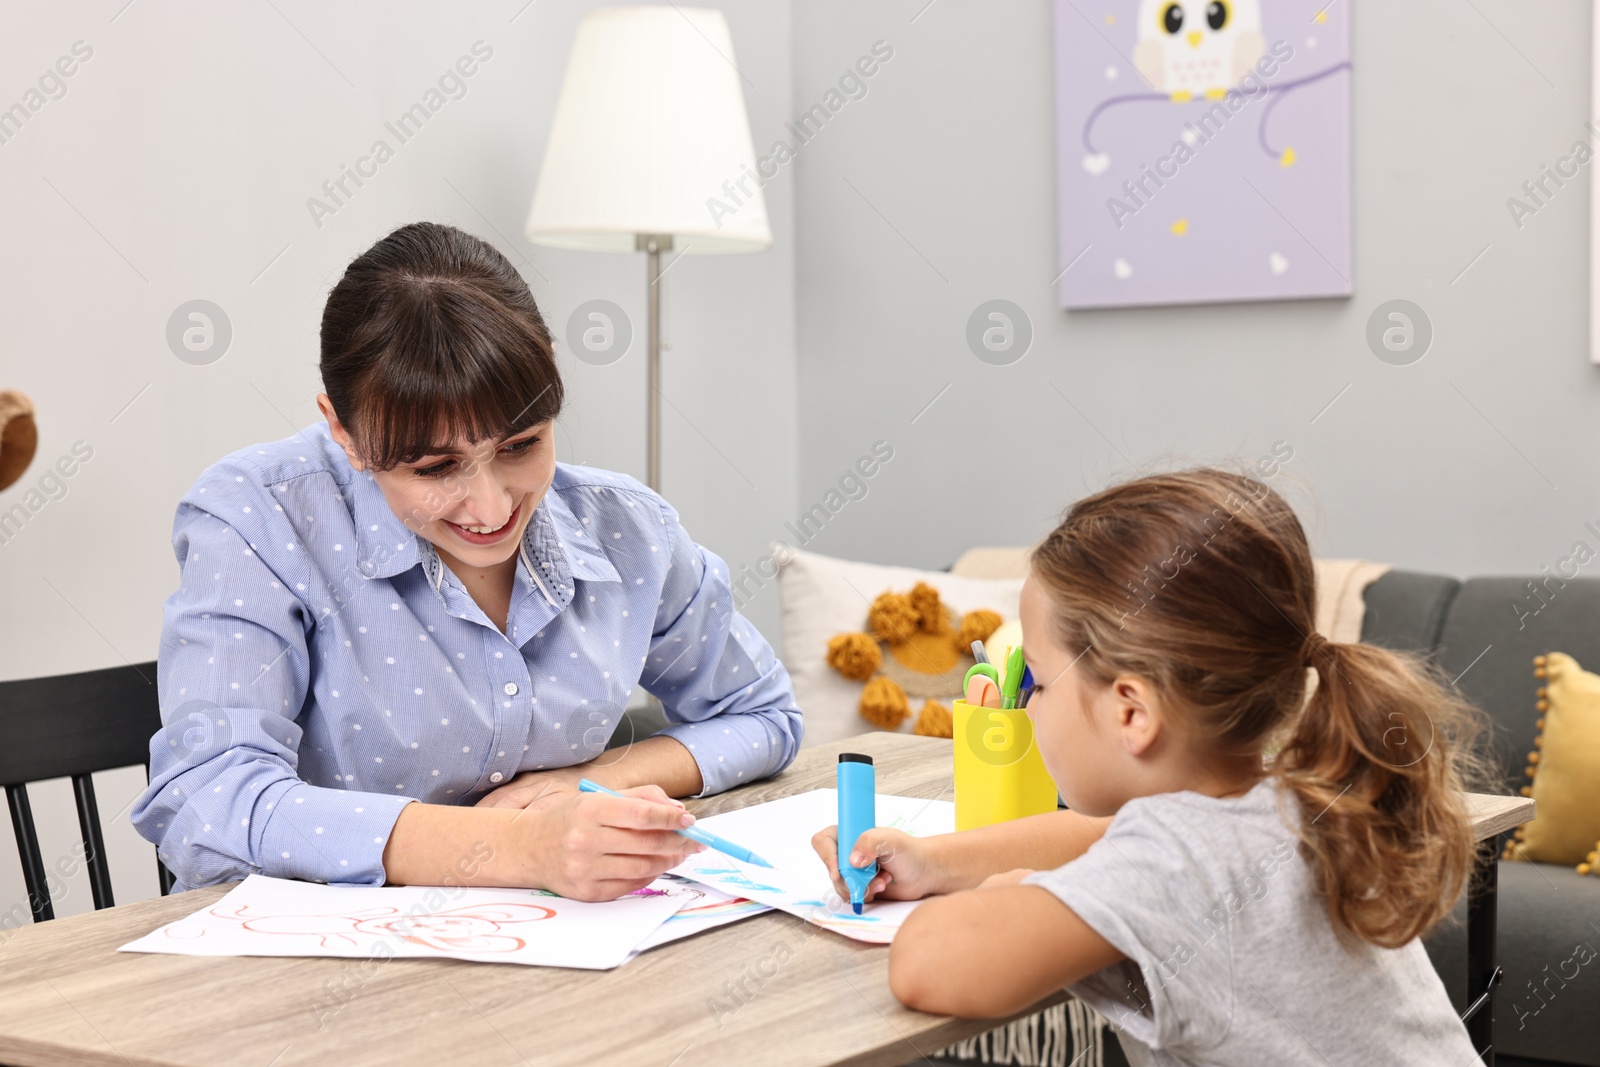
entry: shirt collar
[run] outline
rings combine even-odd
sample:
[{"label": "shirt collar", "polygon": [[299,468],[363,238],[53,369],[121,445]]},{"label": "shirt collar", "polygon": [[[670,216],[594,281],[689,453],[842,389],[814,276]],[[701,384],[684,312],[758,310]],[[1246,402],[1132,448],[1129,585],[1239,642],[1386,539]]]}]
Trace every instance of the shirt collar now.
[{"label": "shirt collar", "polygon": [[[357,561],[360,572],[368,579],[391,578],[421,563],[438,564],[433,547],[404,524],[394,513],[370,473],[357,471],[346,491],[357,530]],[[552,484],[525,529],[522,547],[525,566],[549,564],[560,580],[621,581],[619,573],[563,497]],[[430,575],[430,580],[437,582],[437,575]]]},{"label": "shirt collar", "polygon": [[529,559],[552,564],[552,568],[565,575],[588,581],[621,582],[619,573],[589,531],[574,513],[562,494],[553,485],[536,509],[525,533],[523,546]]},{"label": "shirt collar", "polygon": [[346,491],[357,536],[357,563],[360,573],[367,579],[390,578],[415,566],[421,558],[418,536],[395,515],[369,471],[355,471]]}]

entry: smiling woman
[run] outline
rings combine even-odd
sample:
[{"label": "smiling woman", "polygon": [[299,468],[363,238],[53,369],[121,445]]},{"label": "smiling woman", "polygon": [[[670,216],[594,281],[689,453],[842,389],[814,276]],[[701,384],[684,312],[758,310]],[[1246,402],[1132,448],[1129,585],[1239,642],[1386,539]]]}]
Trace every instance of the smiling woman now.
[{"label": "smiling woman", "polygon": [[[134,807],[134,822],[187,889],[255,873],[331,882],[535,886],[582,899],[610,899],[641,887],[700,847],[672,831],[694,821],[672,797],[713,793],[781,771],[795,756],[803,729],[785,670],[761,635],[733,609],[727,564],[691,540],[669,504],[629,476],[557,463],[550,430],[564,399],[549,333],[523,279],[491,245],[450,227],[420,222],[395,231],[353,262],[327,299],[322,326],[323,422],[283,441],[242,449],[205,471],[179,505],[173,539],[183,581],[167,604],[158,671],[164,727],[151,741],[151,785]],[[656,736],[606,751],[627,702],[639,685],[660,698],[670,724]],[[626,795],[579,794],[584,775]]]}]

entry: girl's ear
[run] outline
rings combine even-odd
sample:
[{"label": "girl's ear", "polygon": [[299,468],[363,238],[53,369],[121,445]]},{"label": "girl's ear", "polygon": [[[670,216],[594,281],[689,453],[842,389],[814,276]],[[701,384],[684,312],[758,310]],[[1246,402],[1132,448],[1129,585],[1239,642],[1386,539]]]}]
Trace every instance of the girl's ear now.
[{"label": "girl's ear", "polygon": [[1111,689],[1115,705],[1116,720],[1124,749],[1137,758],[1150,750],[1160,736],[1162,724],[1156,710],[1153,690],[1145,680],[1136,676],[1120,676],[1113,681]]},{"label": "girl's ear", "polygon": [[328,424],[332,438],[344,451],[353,469],[358,471],[365,470],[365,464],[354,446],[352,437],[343,426],[333,409],[330,398],[324,393],[319,393],[316,399],[318,407]]}]

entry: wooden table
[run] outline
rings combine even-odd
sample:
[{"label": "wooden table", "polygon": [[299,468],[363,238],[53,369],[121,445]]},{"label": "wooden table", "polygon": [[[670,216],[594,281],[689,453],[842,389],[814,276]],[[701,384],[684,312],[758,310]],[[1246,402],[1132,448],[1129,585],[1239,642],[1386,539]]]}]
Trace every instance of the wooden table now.
[{"label": "wooden table", "polygon": [[[780,912],[770,912],[657,948],[610,972],[410,959],[216,958],[120,953],[116,947],[213,903],[231,887],[217,886],[25,927],[0,946],[0,1063],[15,1065],[202,1065],[354,1067],[469,1062],[475,1067],[503,1065],[659,1065],[901,1065],[997,1026],[997,1020],[960,1020],[907,1010],[888,991],[886,948],[848,940]],[[875,733],[808,749],[779,777],[687,805],[704,816],[834,784],[837,753],[858,750],[875,756],[880,792],[951,800],[951,742],[899,734]],[[1482,840],[1530,818],[1531,800],[1475,797],[1474,823]],[[1028,1009],[1027,1014],[1067,999],[1061,991]],[[1492,971],[1492,897],[1488,944]]]},{"label": "wooden table", "polygon": [[[416,959],[210,958],[116,952],[116,947],[213,903],[232,886],[216,886],[25,927],[0,947],[0,1063],[15,1065],[192,1065],[383,1067],[403,1064],[546,1065],[690,1067],[703,1064],[822,1065],[902,1065],[998,1024],[922,1014],[902,1007],[888,989],[886,947],[854,942],[776,910],[660,947],[611,972]],[[875,757],[880,792],[952,800],[951,741],[876,732],[804,750],[783,775],[687,805],[699,817],[833,785],[838,752],[862,751]],[[343,1003],[318,1025],[317,1006]],[[1035,1007],[1066,999],[1063,992]]]},{"label": "wooden table", "polygon": [[[1498,841],[1495,846],[1483,852],[1474,871],[1468,891],[1467,960],[1467,994],[1469,1002],[1462,1017],[1486,1067],[1495,1067],[1493,996],[1503,977],[1496,958]],[[1534,818],[1535,802],[1528,797],[1468,794],[1476,842],[1490,841]]]}]

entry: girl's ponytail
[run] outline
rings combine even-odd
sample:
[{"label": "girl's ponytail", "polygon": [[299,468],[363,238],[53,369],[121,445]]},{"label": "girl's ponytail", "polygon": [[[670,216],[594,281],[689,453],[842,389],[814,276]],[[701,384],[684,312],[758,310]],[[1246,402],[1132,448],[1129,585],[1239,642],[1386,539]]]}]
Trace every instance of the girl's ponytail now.
[{"label": "girl's ponytail", "polygon": [[1469,874],[1476,849],[1462,786],[1481,726],[1478,714],[1433,677],[1424,664],[1372,645],[1332,643],[1314,634],[1301,645],[1305,663],[1317,671],[1317,686],[1272,767],[1300,802],[1303,852],[1324,892],[1335,927],[1383,947],[1401,947],[1448,916]]},{"label": "girl's ponytail", "polygon": [[[1075,665],[1090,684],[1105,685],[1121,673],[1148,678],[1183,724],[1185,736],[1220,759],[1248,760],[1276,774],[1298,801],[1302,852],[1326,898],[1335,929],[1381,946],[1402,946],[1449,914],[1470,872],[1474,848],[1462,785],[1491,781],[1475,751],[1484,719],[1421,661],[1367,645],[1331,643],[1315,633],[1317,578],[1303,529],[1285,500],[1260,480],[1209,468],[1145,476],[1078,501],[1031,555],[1032,573],[1051,598],[1061,647],[1081,651]],[[1316,689],[1307,700],[1308,666],[1316,670]]]}]

